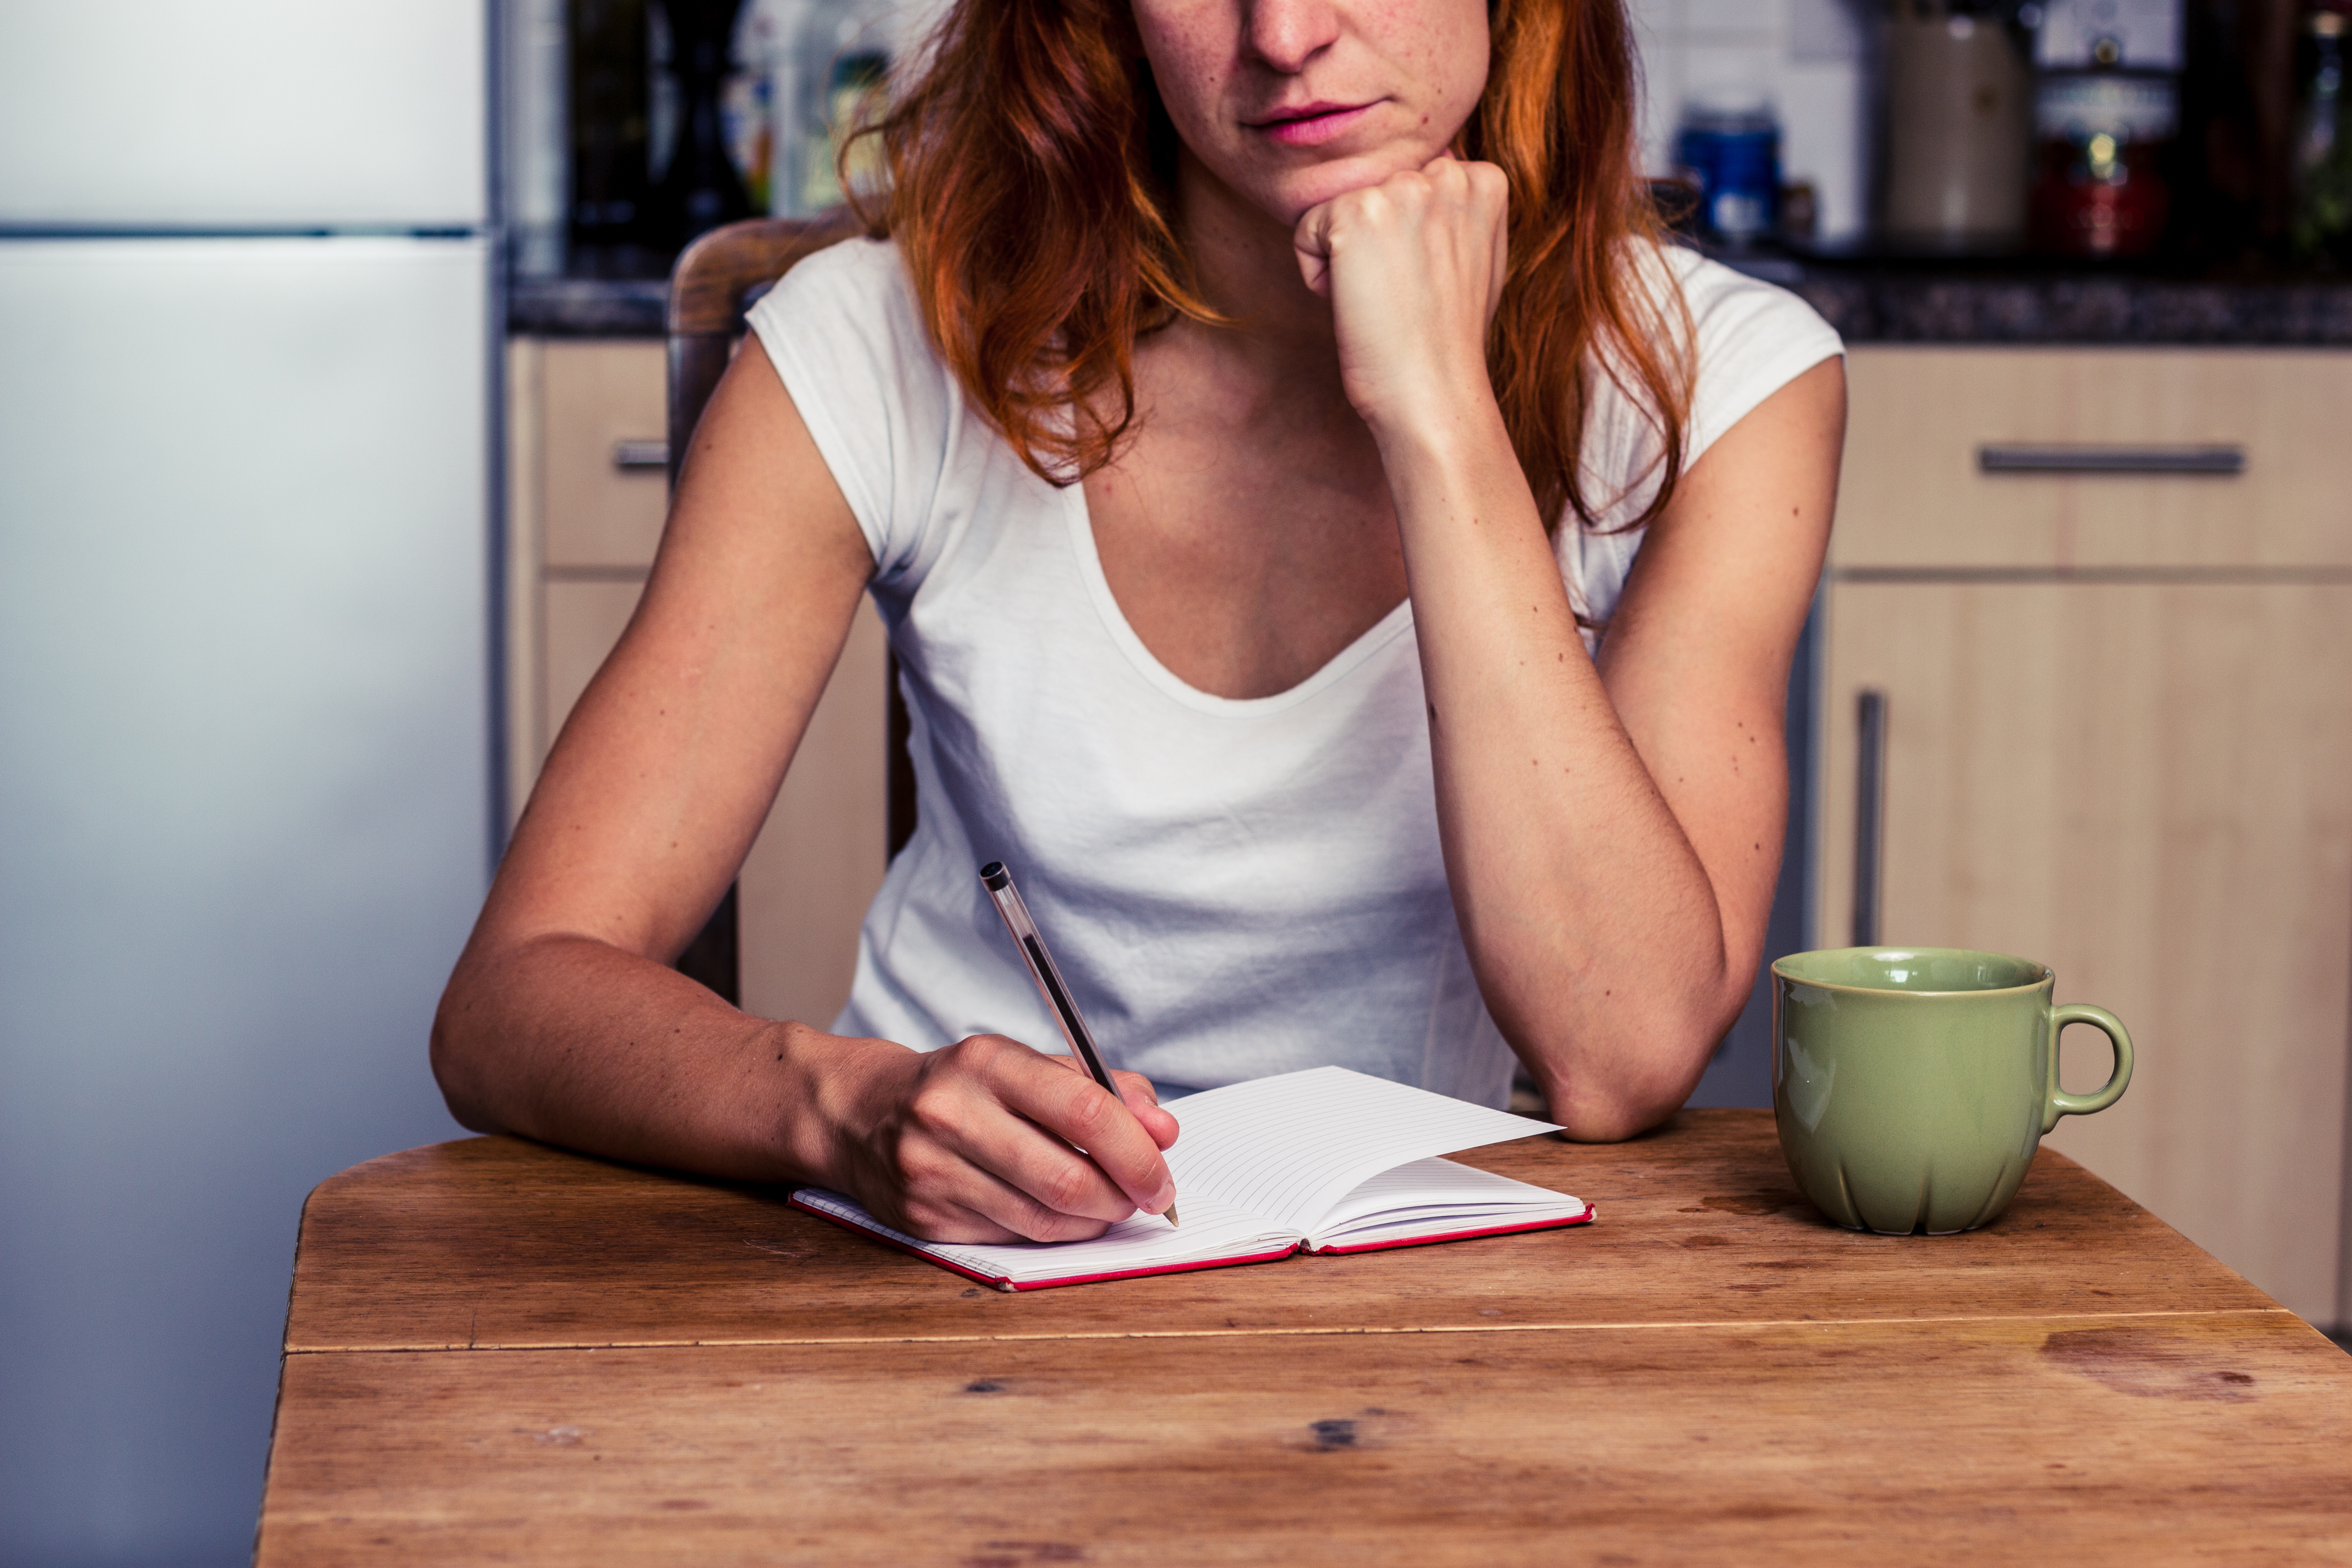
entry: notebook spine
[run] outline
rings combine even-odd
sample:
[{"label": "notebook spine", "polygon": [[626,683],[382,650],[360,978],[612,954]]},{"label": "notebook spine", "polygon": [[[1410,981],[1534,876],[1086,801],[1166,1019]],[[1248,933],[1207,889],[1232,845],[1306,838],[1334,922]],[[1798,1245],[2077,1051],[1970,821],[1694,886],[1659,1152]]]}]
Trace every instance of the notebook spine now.
[{"label": "notebook spine", "polygon": [[1328,1246],[1309,1249],[1314,1256],[1339,1256],[1510,1234],[1589,1224],[1595,1219],[1598,1211],[1589,1203],[1580,1215],[1502,1225],[1437,1235],[1420,1235],[1349,1246]]}]

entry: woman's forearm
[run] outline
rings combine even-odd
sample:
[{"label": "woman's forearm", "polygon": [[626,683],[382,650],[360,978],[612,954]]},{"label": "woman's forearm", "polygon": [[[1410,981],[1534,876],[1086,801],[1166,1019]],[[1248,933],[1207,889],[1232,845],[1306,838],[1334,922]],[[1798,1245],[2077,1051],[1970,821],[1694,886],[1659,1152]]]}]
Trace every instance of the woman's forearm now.
[{"label": "woman's forearm", "polygon": [[670,968],[591,937],[552,934],[466,955],[444,998],[433,1031],[433,1066],[454,1114],[475,1130],[508,1132],[635,1162],[743,1180],[824,1180],[828,1160],[822,1129],[828,1097],[844,1092],[861,1050],[900,1051],[902,1048],[824,1035],[805,1026],[751,1018]]},{"label": "woman's forearm", "polygon": [[1382,449],[1402,536],[1429,707],[1440,829],[1456,910],[1491,1012],[1549,1093],[1554,1115],[1580,1137],[1626,1136],[1678,1106],[1748,989],[1728,949],[1724,914],[1706,870],[1621,720],[1583,645],[1559,572],[1497,411],[1489,399],[1456,401],[1448,417],[1383,436]]},{"label": "woman's forearm", "polygon": [[1623,1136],[1663,1117],[1682,1102],[1743,991],[1711,862],[1679,818],[1681,784],[1656,777],[1584,650],[1556,562],[1488,381],[1485,341],[1506,279],[1508,183],[1494,166],[1444,158],[1312,208],[1298,223],[1293,243],[1308,285],[1330,298],[1344,392],[1377,441],[1398,520],[1428,697],[1440,831],[1455,910],[1490,1012],[1549,1092],[1554,1112],[1579,1136]]},{"label": "woman's forearm", "polygon": [[454,1113],[478,1131],[507,1131],[611,1157],[738,1180],[814,1183],[852,1195],[891,1225],[936,1239],[1050,1241],[1094,1237],[1139,1207],[1162,1212],[1175,1196],[1160,1151],[1174,1142],[1178,1127],[1136,1074],[1118,1074],[1118,1096],[1108,1096],[1065,1057],[1047,1057],[1003,1036],[974,1036],[930,1052],[746,1016],[672,970],[593,938],[554,935],[469,949],[447,991],[434,1030],[434,1066]]}]

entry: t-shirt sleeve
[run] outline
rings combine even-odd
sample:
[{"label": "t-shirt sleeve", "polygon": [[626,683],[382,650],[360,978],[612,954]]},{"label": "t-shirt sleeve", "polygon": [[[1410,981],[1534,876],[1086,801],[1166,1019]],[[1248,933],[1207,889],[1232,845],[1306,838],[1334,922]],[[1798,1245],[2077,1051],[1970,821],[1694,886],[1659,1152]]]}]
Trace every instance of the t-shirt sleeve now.
[{"label": "t-shirt sleeve", "polygon": [[928,565],[930,528],[950,434],[961,413],[958,389],[930,347],[894,245],[853,238],[801,261],[754,305],[747,317],[857,521],[875,559],[877,585],[903,580]]},{"label": "t-shirt sleeve", "polygon": [[1744,416],[1801,373],[1844,350],[1840,337],[1814,309],[1792,293],[1687,251],[1677,251],[1672,258],[1696,331],[1696,379],[1685,459],[1685,470]]},{"label": "t-shirt sleeve", "polygon": [[[1654,286],[1679,288],[1694,336],[1692,404],[1684,436],[1683,469],[1686,472],[1717,440],[1774,392],[1808,369],[1843,351],[1838,334],[1796,295],[1679,247],[1645,256],[1639,273]],[[1573,515],[1562,518],[1554,535],[1555,549],[1574,607],[1591,622],[1605,622],[1613,612],[1646,531],[1630,527],[1655,498],[1664,465],[1664,445],[1654,414],[1604,370],[1593,374],[1580,462],[1582,490],[1595,514],[1593,526],[1580,526]],[[1597,644],[1597,634],[1587,627],[1588,649]]]}]

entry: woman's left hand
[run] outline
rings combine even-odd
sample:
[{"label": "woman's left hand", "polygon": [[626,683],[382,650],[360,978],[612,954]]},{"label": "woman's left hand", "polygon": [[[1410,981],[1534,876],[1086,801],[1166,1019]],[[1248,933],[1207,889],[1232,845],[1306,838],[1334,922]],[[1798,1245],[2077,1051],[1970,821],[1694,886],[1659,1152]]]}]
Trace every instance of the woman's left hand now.
[{"label": "woman's left hand", "polygon": [[1374,185],[1345,193],[1306,212],[1296,225],[1293,245],[1307,284],[1332,302],[1343,383],[1349,402],[1379,438],[1403,429],[1431,430],[1492,397],[1486,364],[1486,338],[1507,274],[1507,183],[1500,168],[1444,156]]}]

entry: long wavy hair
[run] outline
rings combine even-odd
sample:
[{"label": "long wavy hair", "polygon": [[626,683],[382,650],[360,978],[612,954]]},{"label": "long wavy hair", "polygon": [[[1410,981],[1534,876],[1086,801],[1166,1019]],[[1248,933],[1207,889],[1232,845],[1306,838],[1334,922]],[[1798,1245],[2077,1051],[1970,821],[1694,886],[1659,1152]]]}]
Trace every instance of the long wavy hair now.
[{"label": "long wavy hair", "polygon": [[[1111,461],[1136,423],[1133,354],[1138,337],[1181,316],[1224,325],[1199,296],[1174,220],[1176,135],[1153,87],[1127,0],[958,0],[929,41],[927,67],[861,134],[881,139],[887,183],[851,199],[869,235],[896,237],[933,342],[972,401],[1032,470],[1058,486],[1074,483]],[[1663,511],[1683,465],[1691,383],[1688,312],[1652,257],[1663,227],[1635,158],[1635,57],[1622,0],[1491,0],[1488,82],[1455,150],[1500,167],[1509,180],[1508,271],[1486,344],[1491,383],[1548,530],[1571,512],[1588,528],[1620,497],[1587,495],[1577,459],[1594,374],[1609,377],[1656,429],[1659,485],[1629,529]]]}]

